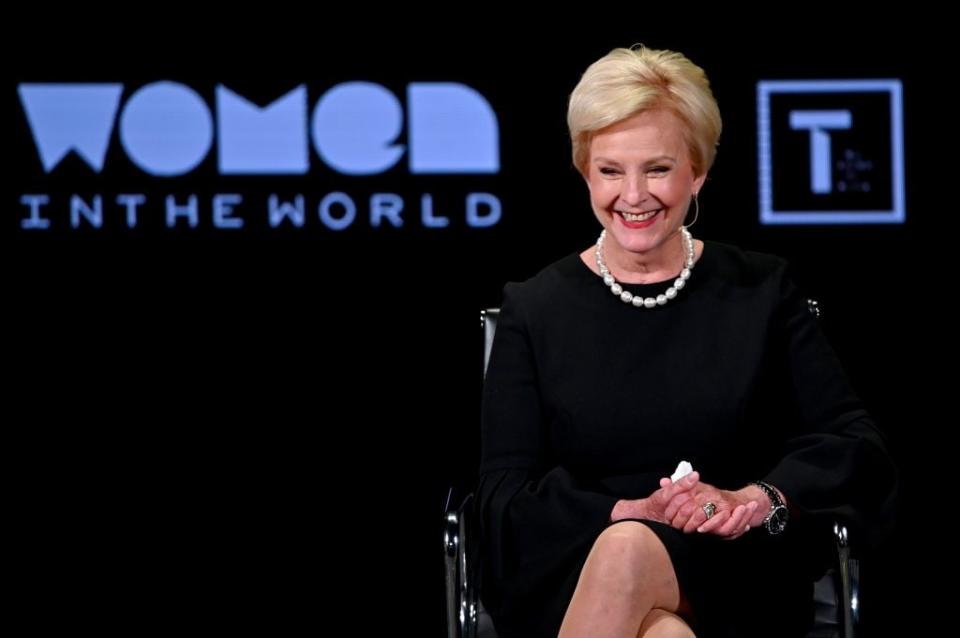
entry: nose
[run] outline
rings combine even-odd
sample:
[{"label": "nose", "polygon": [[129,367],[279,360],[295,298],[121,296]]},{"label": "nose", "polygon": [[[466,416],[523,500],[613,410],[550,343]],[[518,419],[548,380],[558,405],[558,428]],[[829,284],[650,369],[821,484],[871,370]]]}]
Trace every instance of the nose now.
[{"label": "nose", "polygon": [[643,173],[629,173],[624,176],[620,198],[626,204],[632,207],[637,207],[648,198],[648,191],[646,177]]}]

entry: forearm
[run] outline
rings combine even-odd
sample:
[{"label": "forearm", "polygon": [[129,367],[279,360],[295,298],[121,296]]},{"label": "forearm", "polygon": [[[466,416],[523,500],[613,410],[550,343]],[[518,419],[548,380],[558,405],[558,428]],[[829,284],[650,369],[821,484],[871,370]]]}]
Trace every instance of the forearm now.
[{"label": "forearm", "polygon": [[642,499],[622,499],[616,502],[611,512],[610,521],[615,522],[619,520],[632,519],[659,520],[653,516],[648,499],[644,498]]}]

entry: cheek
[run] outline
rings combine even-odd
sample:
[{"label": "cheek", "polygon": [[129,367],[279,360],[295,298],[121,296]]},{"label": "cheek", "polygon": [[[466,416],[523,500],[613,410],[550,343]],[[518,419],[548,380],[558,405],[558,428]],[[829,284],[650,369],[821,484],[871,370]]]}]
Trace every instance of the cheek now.
[{"label": "cheek", "polygon": [[616,198],[618,194],[617,188],[611,186],[610,182],[600,181],[595,182],[591,182],[589,187],[591,200],[598,204],[608,204]]},{"label": "cheek", "polygon": [[661,200],[670,205],[676,205],[690,193],[690,186],[682,180],[678,180],[673,182],[663,184],[658,188],[652,190]]}]

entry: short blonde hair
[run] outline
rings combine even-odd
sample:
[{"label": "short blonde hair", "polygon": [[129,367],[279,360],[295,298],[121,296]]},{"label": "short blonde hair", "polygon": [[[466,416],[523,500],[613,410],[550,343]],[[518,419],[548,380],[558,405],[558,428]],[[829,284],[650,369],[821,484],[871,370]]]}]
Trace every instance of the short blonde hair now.
[{"label": "short blonde hair", "polygon": [[595,62],[586,70],[570,97],[567,120],[571,138],[574,164],[583,175],[587,176],[590,142],[597,131],[646,111],[663,108],[673,112],[684,124],[684,134],[695,175],[704,175],[713,163],[722,125],[719,109],[704,71],[683,55],[674,51],[650,49],[640,45],[629,48],[617,48]]}]

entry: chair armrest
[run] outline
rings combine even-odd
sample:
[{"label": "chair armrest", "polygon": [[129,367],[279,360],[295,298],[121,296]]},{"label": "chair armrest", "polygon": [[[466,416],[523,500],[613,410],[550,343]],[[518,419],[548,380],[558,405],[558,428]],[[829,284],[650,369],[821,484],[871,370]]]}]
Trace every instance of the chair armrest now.
[{"label": "chair armrest", "polygon": [[447,621],[447,638],[459,638],[458,618],[457,567],[460,542],[459,525],[459,512],[449,510],[445,513],[443,537],[445,572],[445,590]]},{"label": "chair armrest", "polygon": [[471,526],[472,525],[473,495],[469,493],[457,510],[449,510],[445,513],[443,539],[444,551],[447,621],[447,638],[474,638],[477,632],[478,620],[478,596],[476,568],[476,558],[473,554]]},{"label": "chair armrest", "polygon": [[851,557],[849,529],[843,524],[838,522],[833,527],[834,534],[838,556],[840,587],[839,598],[840,598],[843,633],[844,638],[854,638],[859,624],[859,613],[860,609],[859,600],[860,589],[859,568],[859,561]]}]

